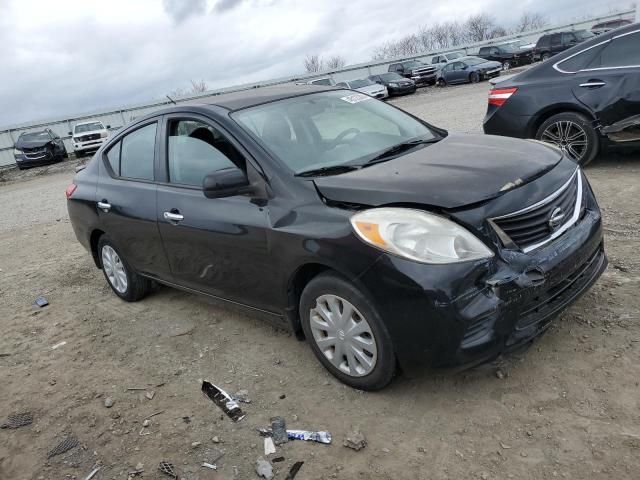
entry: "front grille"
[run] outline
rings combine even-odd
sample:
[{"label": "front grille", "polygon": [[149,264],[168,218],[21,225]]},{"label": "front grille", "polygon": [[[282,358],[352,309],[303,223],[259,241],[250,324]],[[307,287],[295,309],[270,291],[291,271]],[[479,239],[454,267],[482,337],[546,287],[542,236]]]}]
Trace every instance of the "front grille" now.
[{"label": "front grille", "polygon": [[597,273],[602,267],[605,257],[603,247],[599,246],[592,256],[567,277],[532,299],[522,308],[519,320],[516,324],[516,330],[522,330],[527,329],[532,326],[543,322],[577,296],[592,280]]},{"label": "front grille", "polygon": [[583,194],[581,172],[577,169],[572,178],[559,189],[544,200],[522,210],[499,217],[493,218],[489,221],[507,248],[518,248],[526,252],[532,250],[557,237],[577,221],[580,214]]},{"label": "front grille", "polygon": [[412,73],[415,75],[425,75],[434,73],[436,71],[436,67],[426,67],[424,68],[414,69]]},{"label": "front grille", "polygon": [[91,134],[78,137],[78,139],[80,142],[84,142],[94,140],[96,140],[100,138],[100,134],[98,133],[94,134]]}]

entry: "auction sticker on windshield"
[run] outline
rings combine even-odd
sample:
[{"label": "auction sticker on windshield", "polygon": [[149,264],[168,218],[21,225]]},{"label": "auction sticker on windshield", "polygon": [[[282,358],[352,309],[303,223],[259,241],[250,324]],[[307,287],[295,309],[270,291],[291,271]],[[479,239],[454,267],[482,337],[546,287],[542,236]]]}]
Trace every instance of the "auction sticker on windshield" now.
[{"label": "auction sticker on windshield", "polygon": [[358,103],[362,101],[371,99],[373,98],[369,96],[364,94],[358,93],[359,94],[354,94],[343,97],[341,97],[341,100],[345,101],[352,104]]}]

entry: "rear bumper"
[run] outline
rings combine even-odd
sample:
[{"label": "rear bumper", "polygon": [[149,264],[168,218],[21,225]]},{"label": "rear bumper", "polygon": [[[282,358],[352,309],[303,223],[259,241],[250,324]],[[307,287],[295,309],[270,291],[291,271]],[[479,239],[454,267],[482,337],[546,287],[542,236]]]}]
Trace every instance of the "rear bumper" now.
[{"label": "rear bumper", "polygon": [[510,108],[508,102],[501,107],[498,107],[490,105],[483,121],[483,129],[485,134],[496,135],[518,138],[532,138],[535,132],[530,131],[533,120],[533,116],[523,115],[516,115],[510,112]]},{"label": "rear bumper", "polygon": [[501,353],[517,348],[541,335],[549,326],[555,316],[574,302],[596,281],[608,264],[604,251],[601,218],[595,200],[591,196],[588,209],[581,221],[553,242],[529,254],[519,254],[517,260],[502,252],[490,260],[452,265],[424,265],[385,255],[380,258],[360,279],[376,301],[393,342],[398,359],[405,370],[424,365],[439,367],[472,366],[492,359]]}]

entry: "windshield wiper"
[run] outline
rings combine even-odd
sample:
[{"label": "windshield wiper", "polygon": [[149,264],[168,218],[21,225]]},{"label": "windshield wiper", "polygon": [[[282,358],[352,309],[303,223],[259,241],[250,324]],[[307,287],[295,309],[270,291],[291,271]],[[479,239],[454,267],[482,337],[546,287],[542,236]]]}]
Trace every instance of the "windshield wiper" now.
[{"label": "windshield wiper", "polygon": [[369,160],[365,165],[366,166],[390,159],[392,157],[407,150],[411,149],[418,145],[435,143],[442,139],[438,137],[434,137],[436,138],[411,140],[406,142],[401,143],[389,148],[376,156]]},{"label": "windshield wiper", "polygon": [[320,176],[327,175],[331,175],[343,173],[355,170],[361,167],[352,165],[336,165],[334,166],[322,167],[305,171],[300,172],[295,174],[295,176],[302,177]]}]

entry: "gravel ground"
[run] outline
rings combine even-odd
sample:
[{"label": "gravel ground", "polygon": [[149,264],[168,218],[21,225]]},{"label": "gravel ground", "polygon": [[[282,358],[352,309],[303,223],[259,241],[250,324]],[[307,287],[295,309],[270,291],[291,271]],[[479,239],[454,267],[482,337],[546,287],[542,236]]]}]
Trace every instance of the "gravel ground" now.
[{"label": "gravel ground", "polygon": [[[243,311],[164,287],[140,303],[124,304],[110,292],[102,276],[75,239],[66,214],[64,190],[72,177],[75,161],[26,172],[3,172],[0,176],[0,316],[4,328],[0,341],[0,422],[11,413],[28,410],[34,413],[34,425],[15,430],[0,430],[0,479],[84,479],[97,464],[101,469],[94,480],[125,479],[142,462],[144,478],[168,478],[156,471],[160,460],[172,461],[183,479],[255,479],[254,464],[264,451],[254,427],[266,425],[272,415],[284,415],[290,427],[329,430],[335,439],[331,446],[295,441],[277,449],[282,463],[273,463],[277,478],[283,478],[295,460],[305,462],[296,479],[553,479],[637,479],[640,468],[640,355],[639,346],[640,218],[636,200],[640,192],[640,157],[632,154],[600,158],[586,171],[603,209],[610,267],[596,285],[556,321],[551,330],[526,352],[463,373],[429,372],[414,378],[401,377],[381,393],[363,393],[343,386],[325,372],[304,343]],[[488,85],[482,84],[424,91],[392,102],[440,126],[459,131],[480,131]],[[233,392],[246,388],[253,403],[242,405],[248,416],[238,424],[231,423],[198,389],[204,377]],[[343,437],[352,427],[361,429],[369,444],[359,452],[343,447]],[[76,436],[81,446],[47,461],[47,452],[68,435]],[[45,294],[51,304],[40,310],[32,305],[35,296]],[[200,467],[203,461],[211,462],[223,451],[217,472]],[[158,411],[146,426],[143,419]],[[107,397],[115,403],[105,408]]]}]

